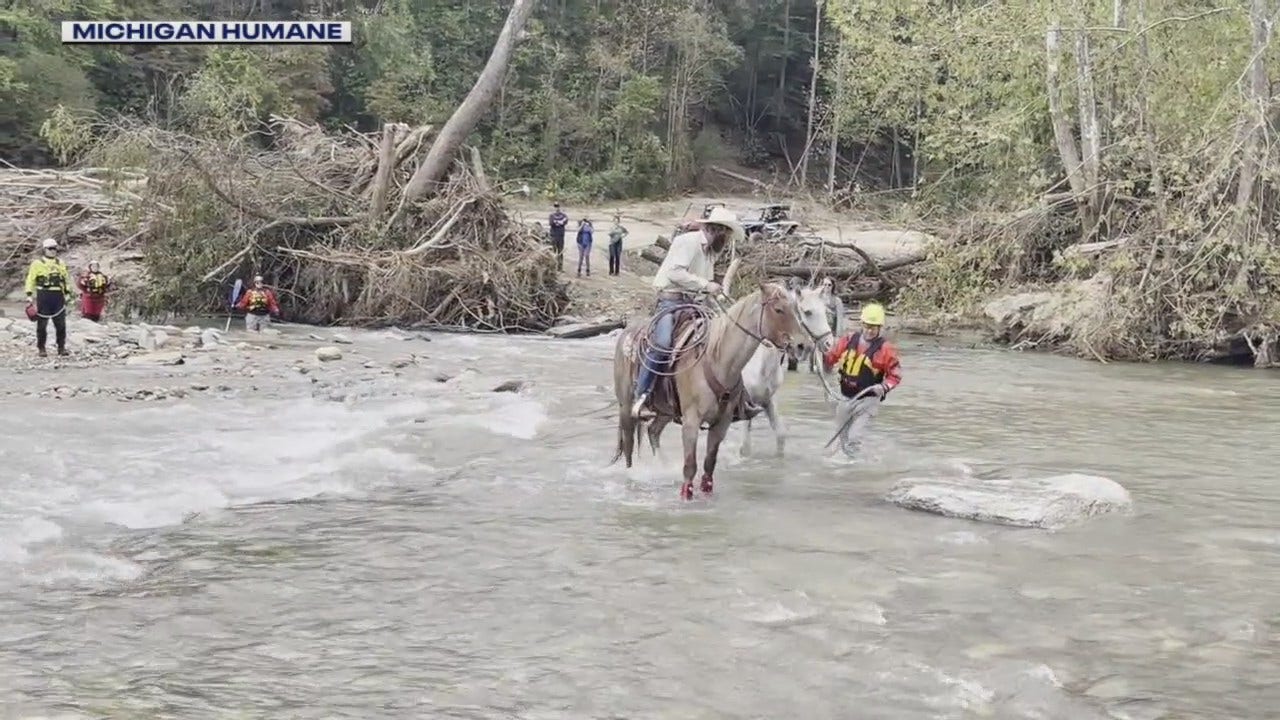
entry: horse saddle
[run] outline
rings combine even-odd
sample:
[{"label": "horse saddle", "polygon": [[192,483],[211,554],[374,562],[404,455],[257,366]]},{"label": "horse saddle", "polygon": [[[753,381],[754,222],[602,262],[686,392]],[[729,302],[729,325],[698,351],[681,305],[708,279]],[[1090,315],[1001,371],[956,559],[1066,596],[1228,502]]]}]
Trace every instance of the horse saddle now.
[{"label": "horse saddle", "polygon": [[[705,359],[705,346],[686,351],[697,353],[696,364],[701,367],[708,385],[719,395],[721,405],[733,413],[732,423],[752,419],[764,409],[752,403],[743,385],[740,373],[728,387],[714,373],[711,363]],[[663,374],[655,378],[648,404],[656,415],[667,418],[679,426],[682,418],[682,407],[674,374]],[[699,330],[710,321],[689,309],[681,309],[675,312],[673,357],[679,357]],[[633,384],[639,368],[638,360],[633,366]],[[668,371],[672,368],[669,362]]]}]

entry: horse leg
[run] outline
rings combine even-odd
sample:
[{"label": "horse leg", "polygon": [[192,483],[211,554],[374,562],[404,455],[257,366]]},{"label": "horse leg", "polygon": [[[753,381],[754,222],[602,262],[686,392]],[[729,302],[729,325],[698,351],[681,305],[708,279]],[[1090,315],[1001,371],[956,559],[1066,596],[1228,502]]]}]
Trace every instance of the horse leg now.
[{"label": "horse leg", "polygon": [[704,472],[701,482],[701,491],[705,494],[712,494],[714,487],[714,481],[713,476],[717,462],[720,445],[726,436],[732,421],[732,413],[726,411],[709,430],[707,450],[704,461]]},{"label": "horse leg", "polygon": [[750,455],[752,449],[751,442],[752,419],[747,419],[745,432],[742,444],[740,450],[740,454],[745,457]]},{"label": "horse leg", "polygon": [[660,436],[671,421],[667,418],[659,417],[652,421],[648,427],[647,432],[652,454],[657,455],[660,445]]},{"label": "horse leg", "polygon": [[686,500],[693,500],[693,479],[697,469],[697,461],[696,454],[700,425],[699,418],[692,413],[686,413],[682,421],[682,435],[684,454],[683,476],[684,482],[680,491],[681,497]]},{"label": "horse leg", "polygon": [[780,457],[784,454],[786,437],[786,429],[777,412],[772,397],[763,407],[776,439],[776,453]]}]

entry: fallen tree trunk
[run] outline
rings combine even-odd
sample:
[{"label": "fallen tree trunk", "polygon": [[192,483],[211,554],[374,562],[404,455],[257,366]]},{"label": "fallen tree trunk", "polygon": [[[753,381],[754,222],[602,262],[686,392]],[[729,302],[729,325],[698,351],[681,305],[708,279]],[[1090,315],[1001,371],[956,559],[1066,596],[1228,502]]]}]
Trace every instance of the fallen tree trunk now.
[{"label": "fallen tree trunk", "polygon": [[[836,279],[847,279],[859,277],[868,272],[871,268],[865,263],[851,266],[779,266],[775,265],[765,266],[761,269],[767,274],[788,277],[819,277],[824,276]],[[882,277],[884,273],[923,261],[926,256],[919,254],[880,264],[877,275]]]},{"label": "fallen tree trunk", "polygon": [[665,260],[666,251],[655,246],[650,246],[645,248],[640,252],[640,256],[644,259],[659,265]]},{"label": "fallen tree trunk", "polygon": [[762,190],[767,191],[771,189],[769,185],[756,179],[716,166],[708,166],[712,171],[725,176],[754,186]]},{"label": "fallen tree trunk", "polygon": [[768,276],[794,277],[829,277],[835,279],[849,279],[860,277],[866,269],[864,265],[851,266],[766,266],[761,269]]}]

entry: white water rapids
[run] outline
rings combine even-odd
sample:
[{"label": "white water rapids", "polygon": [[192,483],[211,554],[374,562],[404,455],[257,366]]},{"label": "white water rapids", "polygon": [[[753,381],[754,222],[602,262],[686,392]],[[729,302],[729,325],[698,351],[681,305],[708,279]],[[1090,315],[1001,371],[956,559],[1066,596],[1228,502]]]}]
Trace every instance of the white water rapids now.
[{"label": "white water rapids", "polygon": [[[567,341],[435,335],[426,362],[392,381],[341,363],[324,371],[347,374],[348,403],[313,397],[307,380],[282,374],[271,389],[139,404],[92,398],[3,400],[9,428],[0,442],[0,718],[806,718],[1270,718],[1280,706],[1280,485],[1275,468],[1280,389],[1263,373],[1181,366],[1104,366],[1060,358],[902,341],[906,380],[877,417],[871,453],[860,462],[819,453],[834,427],[815,378],[790,373],[781,403],[791,431],[787,458],[774,458],[767,422],[756,423],[756,458],[739,458],[742,427],[735,427],[722,451],[714,500],[678,500],[679,431],[668,430],[662,459],[641,450],[637,468],[605,467],[615,450],[609,340]],[[1056,532],[1010,528],[910,512],[883,502],[885,491],[900,477],[954,476],[1083,473],[1111,478],[1130,490],[1135,510]],[[355,332],[356,347],[374,358],[395,356],[398,341]],[[490,392],[500,381],[530,379],[522,394]],[[436,370],[472,369],[450,383],[435,382]],[[95,380],[118,382],[122,370],[95,370]]]}]

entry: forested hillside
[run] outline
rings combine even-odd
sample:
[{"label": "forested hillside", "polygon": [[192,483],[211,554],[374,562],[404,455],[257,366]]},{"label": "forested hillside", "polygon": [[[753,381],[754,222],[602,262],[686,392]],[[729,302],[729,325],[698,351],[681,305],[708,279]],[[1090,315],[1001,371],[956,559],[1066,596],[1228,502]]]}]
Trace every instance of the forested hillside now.
[{"label": "forested hillside", "polygon": [[[1271,74],[1277,56],[1271,33],[1276,10],[1262,0],[1152,0],[977,2],[962,0],[543,0],[528,19],[496,99],[470,138],[493,178],[526,181],[537,191],[587,198],[641,197],[696,187],[711,164],[730,163],[760,170],[776,186],[804,189],[845,204],[888,189],[920,211],[970,218],[907,301],[937,309],[966,308],[998,286],[1104,275],[1112,309],[1087,344],[1099,356],[1193,356],[1226,335],[1274,345],[1280,265],[1274,238],[1275,112]],[[0,64],[0,154],[18,165],[72,162],[122,115],[195,138],[231,138],[266,129],[271,114],[372,133],[393,122],[440,127],[474,84],[511,6],[506,0],[11,0],[0,16],[6,42]],[[336,47],[66,47],[58,42],[57,19],[348,18],[355,23],[355,43]],[[982,209],[1014,213],[993,221]]]}]

